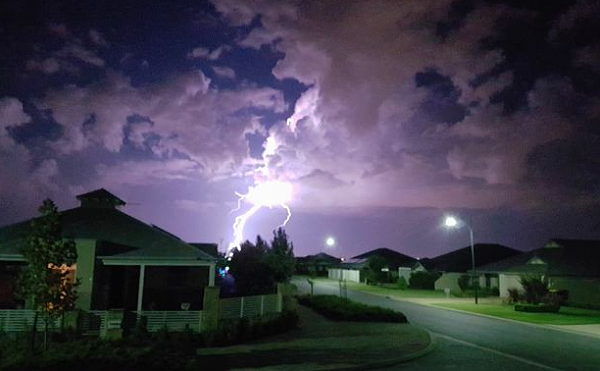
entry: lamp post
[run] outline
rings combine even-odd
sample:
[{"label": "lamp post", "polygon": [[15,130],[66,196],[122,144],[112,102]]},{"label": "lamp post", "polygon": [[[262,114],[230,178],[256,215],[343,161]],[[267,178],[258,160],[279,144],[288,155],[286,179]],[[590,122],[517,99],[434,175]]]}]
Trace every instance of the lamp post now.
[{"label": "lamp post", "polygon": [[[471,281],[473,284],[473,275],[476,279],[477,277],[475,266],[475,254],[474,250],[473,231],[472,227],[469,222],[467,225],[469,229],[470,237],[470,246],[471,254],[472,272]],[[455,217],[449,216],[445,220],[445,226],[449,228],[459,228],[459,223]],[[479,282],[475,282],[474,286],[475,294],[475,304],[478,304],[478,290]]]}]

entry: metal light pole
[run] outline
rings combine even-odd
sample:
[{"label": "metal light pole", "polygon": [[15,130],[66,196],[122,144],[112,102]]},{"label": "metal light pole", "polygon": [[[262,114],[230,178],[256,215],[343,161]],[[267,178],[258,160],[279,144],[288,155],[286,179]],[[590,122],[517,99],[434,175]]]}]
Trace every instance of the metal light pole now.
[{"label": "metal light pole", "polygon": [[[478,289],[479,283],[477,277],[475,266],[475,252],[474,245],[473,230],[470,222],[467,226],[468,226],[470,234],[470,241],[471,257],[472,269],[471,280],[472,284],[474,283],[475,299],[475,304],[478,304]],[[449,228],[458,228],[459,224],[458,220],[454,217],[450,216],[445,219],[445,226]],[[474,277],[478,281],[474,282]]]}]

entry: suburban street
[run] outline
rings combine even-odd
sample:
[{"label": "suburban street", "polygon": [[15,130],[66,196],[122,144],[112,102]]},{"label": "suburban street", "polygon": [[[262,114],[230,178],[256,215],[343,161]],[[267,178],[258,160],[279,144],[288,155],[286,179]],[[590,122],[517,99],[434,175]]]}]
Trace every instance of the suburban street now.
[{"label": "suburban street", "polygon": [[[403,301],[396,301],[385,297],[349,290],[347,294],[350,299],[372,305],[399,310],[407,316],[410,323],[429,330],[434,336],[437,346],[433,353],[409,363],[388,368],[390,370],[489,370],[600,370],[600,339],[526,324],[494,319]],[[314,293],[339,295],[339,290],[336,284],[331,283],[315,282]],[[305,279],[293,281],[302,293],[310,289]]]}]

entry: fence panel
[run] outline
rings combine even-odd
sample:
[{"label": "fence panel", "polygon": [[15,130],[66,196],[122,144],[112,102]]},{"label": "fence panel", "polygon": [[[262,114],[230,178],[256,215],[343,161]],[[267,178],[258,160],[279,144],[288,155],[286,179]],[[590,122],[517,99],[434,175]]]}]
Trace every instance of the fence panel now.
[{"label": "fence panel", "polygon": [[182,331],[188,329],[197,332],[201,330],[202,311],[143,311],[138,314],[138,320],[144,321],[147,331],[152,332],[156,332],[165,329],[172,331]]},{"label": "fence panel", "polygon": [[[35,320],[35,311],[31,310],[23,310],[8,309],[4,310],[0,310],[0,330],[4,332],[21,332],[31,330]],[[49,331],[55,331],[61,328],[61,318],[55,318],[49,325]],[[36,330],[39,331],[44,331],[45,327],[45,322],[42,316],[40,314],[37,319]]]},{"label": "fence panel", "polygon": [[264,295],[250,296],[221,299],[220,303],[221,307],[220,315],[222,319],[228,319],[263,315],[264,314],[278,312],[278,294],[273,294],[271,295]]}]

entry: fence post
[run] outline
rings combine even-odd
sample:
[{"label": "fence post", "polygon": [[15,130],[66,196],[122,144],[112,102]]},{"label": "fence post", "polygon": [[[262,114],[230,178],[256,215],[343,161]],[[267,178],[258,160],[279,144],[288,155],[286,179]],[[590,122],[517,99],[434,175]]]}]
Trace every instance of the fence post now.
[{"label": "fence post", "polygon": [[286,283],[277,283],[278,301],[278,305],[277,307],[279,313],[284,310],[288,310],[295,311],[297,308],[297,304],[293,296],[295,293],[295,288],[292,284]]},{"label": "fence post", "polygon": [[265,295],[261,295],[260,312],[261,317],[264,313],[264,301]]},{"label": "fence post", "polygon": [[244,317],[243,316],[244,310],[244,298],[242,295],[240,302],[240,318]]},{"label": "fence post", "polygon": [[101,330],[101,337],[107,339],[121,339],[123,330],[122,329],[122,324],[124,316],[124,309],[112,309],[105,312],[105,321],[104,325]]},{"label": "fence post", "polygon": [[219,297],[220,291],[220,287],[216,286],[208,286],[204,288],[203,307],[201,329],[203,331],[213,331],[217,329],[219,320],[220,310],[220,301]]}]

